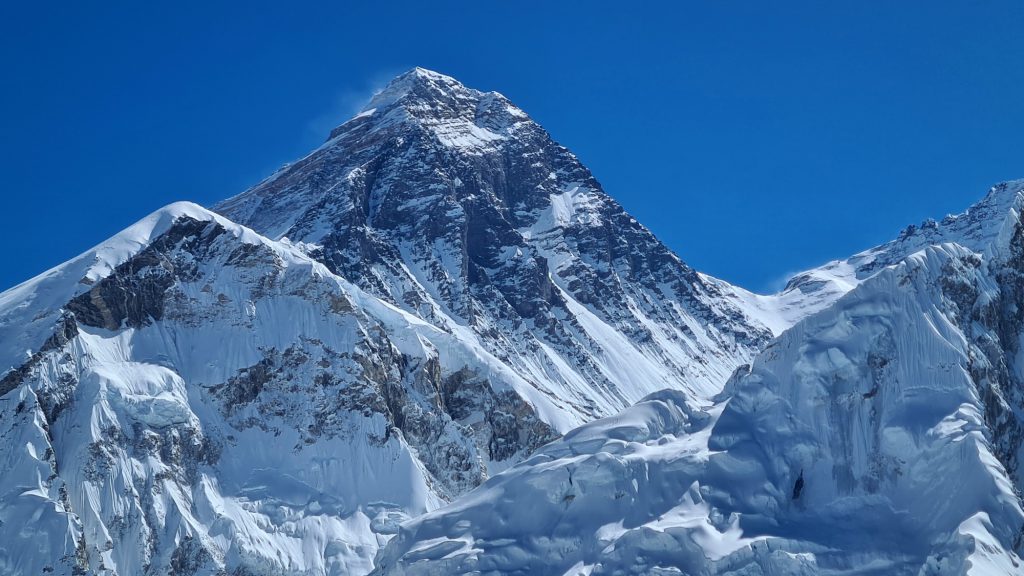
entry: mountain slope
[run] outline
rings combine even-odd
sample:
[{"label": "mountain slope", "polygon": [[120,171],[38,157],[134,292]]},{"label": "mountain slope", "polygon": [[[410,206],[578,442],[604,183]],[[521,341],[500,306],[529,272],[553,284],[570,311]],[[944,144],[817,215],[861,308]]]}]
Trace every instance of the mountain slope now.
[{"label": "mountain slope", "polygon": [[667,387],[685,389],[702,400],[716,393],[731,371],[768,341],[771,331],[722,296],[729,286],[694,272],[607,195],[589,171],[530,118],[500,94],[475,91],[446,76],[417,68],[395,79],[354,118],[334,130],[324,146],[250,190],[216,206],[215,210],[272,238],[286,238],[307,244],[310,255],[366,290],[442,328],[470,334],[541,389],[563,401],[575,424],[617,411],[650,392]]},{"label": "mountain slope", "polygon": [[[163,209],[92,251],[0,296],[5,361],[14,361],[20,345],[36,352],[0,380],[2,436],[0,458],[7,464],[0,513],[0,566],[8,573],[215,574],[226,567],[238,574],[366,573],[376,548],[391,534],[398,518],[429,510],[482,481],[488,451],[531,449],[556,435],[533,415],[557,410],[492,355],[362,292],[289,245],[269,240],[194,205],[182,203]],[[463,423],[454,422],[449,413],[457,409],[467,413]]]},{"label": "mountain slope", "polygon": [[[737,371],[716,405],[697,412],[678,393],[659,393],[616,416],[581,427],[451,505],[408,522],[378,558],[379,574],[527,573],[560,574],[1024,574],[1020,556],[1024,515],[1021,509],[1022,371],[1019,360],[1024,327],[1020,310],[1024,247],[1022,182],[1000,185],[963,216],[852,258],[856,288],[785,332],[747,367]],[[525,500],[534,503],[526,513],[519,506]]]}]

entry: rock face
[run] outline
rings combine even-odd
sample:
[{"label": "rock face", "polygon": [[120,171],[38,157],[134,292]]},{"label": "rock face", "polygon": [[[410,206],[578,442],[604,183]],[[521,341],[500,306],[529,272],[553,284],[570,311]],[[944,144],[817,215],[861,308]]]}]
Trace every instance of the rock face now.
[{"label": "rock face", "polygon": [[[377,574],[529,573],[534,574],[1022,574],[1021,443],[1024,371],[1020,365],[1020,343],[1024,335],[1020,306],[1021,255],[1024,251],[1024,181],[1002,184],[964,215],[905,233],[898,240],[849,259],[855,289],[783,333],[747,367],[739,368],[712,407],[695,411],[686,397],[675,392],[657,394],[616,416],[581,427],[452,504],[407,523],[378,558]],[[837,268],[832,264],[794,280],[792,288]],[[525,514],[516,503],[535,502]]]},{"label": "rock face", "polygon": [[418,68],[394,80],[363,112],[334,131],[324,147],[218,207],[229,219],[188,203],[170,205],[79,257],[0,295],[0,454],[6,473],[0,484],[0,572],[16,574],[367,574],[379,547],[397,532],[398,522],[446,504],[579,424],[616,412],[655,390],[674,387],[697,405],[709,403],[737,365],[750,360],[772,335],[728,285],[692,271],[613,201],[577,159],[501,95],[468,89],[447,77]]},{"label": "rock face", "polygon": [[746,361],[772,336],[769,330],[724,295],[729,287],[690,269],[605,193],[587,168],[502,95],[471,90],[449,77],[417,68],[392,81],[359,115],[334,130],[329,141],[311,155],[279,171],[260,185],[215,207],[218,212],[269,237],[305,243],[309,255],[367,291],[435,325],[470,336],[554,398],[576,423],[617,411],[650,392],[665,387],[682,388],[703,399],[714,394],[738,363]]}]

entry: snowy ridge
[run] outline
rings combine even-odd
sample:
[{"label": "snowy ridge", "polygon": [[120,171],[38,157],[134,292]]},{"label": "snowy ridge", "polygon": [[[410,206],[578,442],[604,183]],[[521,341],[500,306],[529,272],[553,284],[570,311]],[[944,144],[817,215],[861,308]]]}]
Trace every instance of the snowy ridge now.
[{"label": "snowy ridge", "polygon": [[[532,417],[537,412],[568,428],[555,405],[471,340],[462,340],[361,291],[287,244],[273,242],[192,204],[177,204],[156,213],[84,255],[2,295],[4,302],[21,303],[6,319],[13,324],[31,316],[32,293],[67,299],[47,337],[24,365],[3,375],[0,414],[6,440],[0,452],[10,471],[0,527],[0,568],[15,574],[59,573],[134,574],[146,571],[213,574],[227,567],[247,573],[366,573],[377,547],[390,536],[398,519],[434,508],[482,479],[488,447],[513,441],[508,454],[553,437],[552,429]],[[459,406],[460,385],[477,395],[464,404],[463,423],[457,423],[437,405]],[[37,531],[23,529],[24,519],[37,515],[41,506],[53,512]],[[483,415],[486,410],[528,413],[505,423]]]},{"label": "snowy ridge", "polygon": [[180,202],[157,211],[112,238],[74,258],[0,294],[0,371],[6,372],[19,366],[26,360],[26,350],[29,355],[40,347],[52,331],[61,308],[75,296],[88,290],[90,285],[109,274],[112,270],[148,245],[152,239],[165,232],[178,217],[185,215],[204,220],[221,218],[194,203]]},{"label": "snowy ridge", "polygon": [[780,293],[769,295],[754,294],[737,287],[728,286],[732,297],[754,317],[778,334],[800,319],[826,307],[875,273],[928,246],[950,243],[956,243],[988,257],[998,257],[1009,244],[1024,206],[1024,180],[1015,180],[1001,183],[991,188],[984,198],[960,215],[949,215],[938,221],[927,219],[919,225],[911,225],[904,229],[896,239],[843,260],[832,261],[820,267],[794,275]]},{"label": "snowy ridge", "polygon": [[[581,427],[451,505],[408,522],[378,558],[376,574],[528,573],[533,574],[1024,574],[1018,552],[1024,518],[1019,499],[1020,381],[1015,354],[1024,326],[1017,318],[1008,326],[997,311],[1018,298],[1019,261],[986,261],[977,253],[954,243],[923,249],[873,275],[834,304],[783,333],[747,368],[737,371],[716,407],[696,413],[678,393],[659,393],[616,416]],[[1023,253],[1019,220],[1010,250]]]}]

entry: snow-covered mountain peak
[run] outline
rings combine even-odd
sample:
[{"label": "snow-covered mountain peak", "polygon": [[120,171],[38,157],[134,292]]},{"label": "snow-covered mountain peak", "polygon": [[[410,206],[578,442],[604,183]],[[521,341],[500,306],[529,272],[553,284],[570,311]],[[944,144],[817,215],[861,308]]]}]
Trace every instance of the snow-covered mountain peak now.
[{"label": "snow-covered mountain peak", "polygon": [[88,291],[97,282],[111,274],[116,268],[141,252],[157,238],[166,233],[184,218],[204,222],[215,221],[248,243],[257,242],[258,235],[196,204],[189,202],[177,202],[157,210],[116,235],[76,257],[0,294],[0,375],[16,368],[26,361],[26,355],[37,350],[51,333],[66,303],[75,297]]},{"label": "snow-covered mountain peak", "polygon": [[[68,263],[0,296],[0,439],[0,460],[13,488],[0,499],[0,572],[42,573],[56,557],[55,574],[355,574],[369,572],[373,556],[403,518],[439,507],[582,423],[617,412],[650,393],[669,387],[695,405],[707,404],[738,365],[750,360],[772,335],[726,297],[727,285],[694,272],[613,200],[577,158],[502,96],[469,89],[450,78],[417,68],[392,82],[362,114],[337,128],[324,146],[215,208],[223,217],[190,203],[172,204]],[[38,524],[46,534],[20,530],[20,522],[42,506],[53,512]],[[52,549],[40,554],[20,543],[38,541]]]},{"label": "snow-covered mountain peak", "polygon": [[452,77],[420,67],[416,67],[395,77],[379,92],[374,95],[361,112],[365,112],[371,109],[383,109],[407,98],[414,98],[421,101],[436,100],[445,100],[456,94],[465,95],[480,95],[478,91],[468,88]]},{"label": "snow-covered mountain peak", "polygon": [[610,197],[580,160],[501,95],[467,88],[449,77],[416,68],[394,80],[360,115],[337,128],[323,147],[246,192],[214,207],[217,211],[274,239],[286,238],[320,247],[312,255],[339,275],[403,309],[441,327],[466,327],[480,335],[495,354],[523,364],[539,381],[563,381],[567,391],[600,382],[598,394],[569,392],[572,402],[588,413],[610,413],[661,387],[687,388],[700,398],[715,394],[733,368],[770,338],[769,329],[720,297],[726,286],[694,272]]},{"label": "snow-covered mountain peak", "polygon": [[[205,222],[215,222],[246,243],[252,244],[269,242],[266,238],[199,205],[188,201],[179,201],[158,209],[112,237],[76,257],[14,287],[0,294],[0,309],[21,308],[16,302],[25,297],[38,297],[42,294],[49,294],[59,286],[58,299],[86,291],[88,287],[110,274],[114,269],[149,246],[153,240],[166,233],[183,219]],[[276,250],[282,245],[274,244]]]},{"label": "snow-covered mountain peak", "polygon": [[[37,574],[221,573],[226,563],[243,573],[332,574],[365,573],[376,547],[391,534],[396,519],[431,508],[481,482],[487,460],[514,460],[553,437],[554,431],[536,413],[565,431],[578,423],[522,376],[463,336],[446,332],[363,292],[306,255],[296,243],[271,240],[193,204],[181,202],[160,210],[88,252],[0,296],[0,359],[6,367],[0,374],[0,438],[19,438],[0,450],[7,483],[0,520],[0,573]],[[46,510],[37,530],[21,530],[20,518]],[[41,541],[42,549],[24,547],[22,542]]]},{"label": "snow-covered mountain peak", "polygon": [[411,124],[431,132],[445,146],[477,153],[495,141],[506,138],[518,122],[529,122],[528,116],[497,92],[484,92],[467,87],[452,77],[421,68],[415,68],[390,80],[385,88],[373,96],[358,114],[331,132],[330,141],[354,129],[369,133],[388,130],[396,125]]},{"label": "snow-covered mountain peak", "polygon": [[[222,216],[188,202],[167,206],[80,256],[0,295],[0,573],[116,576],[142,574],[334,576],[379,573],[790,574],[841,573],[866,563],[875,574],[943,574],[986,562],[1012,574],[1023,516],[1015,496],[1024,476],[1020,343],[1024,341],[1024,229],[1020,224],[1024,181],[1001,184],[963,215],[911,227],[892,242],[803,274],[780,295],[758,296],[691,269],[620,206],[576,157],[500,94],[473,90],[444,75],[417,67],[396,79],[316,150],[216,208]],[[952,493],[958,497],[932,514],[933,502]],[[854,518],[859,531],[836,530]]]}]

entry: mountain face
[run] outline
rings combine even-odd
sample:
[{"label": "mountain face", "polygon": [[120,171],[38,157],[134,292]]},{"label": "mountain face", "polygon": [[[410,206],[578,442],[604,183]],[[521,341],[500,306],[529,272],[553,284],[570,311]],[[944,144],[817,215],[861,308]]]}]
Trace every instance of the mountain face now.
[{"label": "mountain face", "polygon": [[[0,563],[4,573],[195,574],[337,573],[366,573],[378,544],[408,512],[429,509],[480,481],[484,473],[471,430],[440,415],[435,406],[437,390],[461,385],[480,391],[476,400],[495,412],[520,415],[525,404],[511,393],[481,386],[467,373],[441,371],[449,356],[478,358],[457,340],[365,294],[289,246],[270,241],[194,205],[179,204],[160,211],[88,253],[4,294],[3,341],[12,349],[46,339],[20,368],[8,372],[0,383],[5,468]],[[526,413],[506,430],[515,440],[538,443],[551,435],[550,428]],[[508,438],[500,431],[491,435],[495,443]],[[429,453],[413,447],[429,443]],[[484,357],[475,368],[487,370]]]},{"label": "mountain face", "polygon": [[334,131],[325,146],[217,208],[225,217],[189,203],[171,205],[61,266],[0,295],[0,455],[6,472],[0,483],[0,572],[15,574],[187,574],[278,575],[365,574],[400,522],[442,506],[580,424],[615,413],[653,391],[672,387],[695,406],[708,405],[736,367],[752,358],[771,338],[765,310],[752,308],[741,291],[689,268],[614,202],[579,161],[501,95],[467,89],[448,77],[417,68],[395,80],[360,114]]},{"label": "mountain face", "polygon": [[701,400],[714,394],[738,363],[748,360],[773,334],[725,297],[727,285],[694,272],[610,198],[579,160],[500,94],[476,92],[441,74],[416,68],[392,81],[359,115],[334,130],[326,145],[250,190],[215,207],[218,212],[273,239],[286,238],[306,245],[309,255],[372,294],[443,329],[477,340],[556,402],[571,426],[621,409],[650,392],[666,387],[683,388]]},{"label": "mountain face", "polygon": [[674,391],[658,392],[620,414],[579,428],[450,505],[408,522],[378,557],[377,574],[874,574],[1020,574],[1024,519],[1020,501],[1024,371],[1021,360],[1024,259],[1024,181],[999,185],[964,215],[909,228],[895,241],[796,277],[782,294],[765,298],[765,303],[854,285],[849,292],[779,335],[752,363],[737,370],[712,406],[695,409],[686,396]]}]

